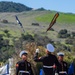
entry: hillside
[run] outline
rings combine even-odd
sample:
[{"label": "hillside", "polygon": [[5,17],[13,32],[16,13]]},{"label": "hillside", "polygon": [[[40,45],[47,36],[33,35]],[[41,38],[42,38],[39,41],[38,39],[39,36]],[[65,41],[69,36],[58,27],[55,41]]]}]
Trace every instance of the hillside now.
[{"label": "hillside", "polygon": [[[56,12],[48,11],[27,11],[29,12],[15,13],[1,13],[0,15],[0,19],[3,20],[4,19],[8,20],[9,23],[5,24],[6,23],[0,23],[0,24],[1,29],[5,30],[4,29],[12,30],[9,32],[12,32],[12,35],[15,36],[19,37],[21,33],[22,29],[20,27],[17,23],[15,17],[16,14],[23,25],[24,28],[26,32],[31,34],[36,33],[38,34],[39,32],[39,35],[43,35],[46,36],[44,35],[48,36],[48,37],[53,39],[54,40],[59,40],[61,39],[57,38],[57,32],[58,32],[62,29],[66,29],[70,32],[75,32],[75,14],[63,13],[58,13],[60,14],[55,25],[52,27],[55,31],[54,32],[50,31],[46,34],[45,33],[45,32],[49,25],[52,19]],[[39,26],[32,25],[32,23],[39,23]],[[20,33],[20,34],[17,33],[21,32]],[[8,16],[9,15],[11,16]],[[52,35],[49,35],[50,34]]]},{"label": "hillside", "polygon": [[[0,45],[0,52],[1,50],[0,57],[1,55],[0,61],[6,62],[5,61],[10,57],[15,57],[19,58],[18,57],[19,52],[23,49],[25,49],[29,50],[30,54],[29,58],[30,57],[32,58],[35,50],[38,46],[39,49],[40,47],[41,53],[42,51],[45,47],[47,43],[52,43],[55,47],[56,52],[63,51],[65,52],[67,58],[64,58],[69,62],[71,62],[75,54],[74,52],[75,50],[75,44],[74,39],[75,41],[75,34],[73,37],[72,32],[75,32],[75,14],[63,13],[59,12],[60,15],[57,20],[55,24],[52,28],[55,30],[53,31],[51,31],[51,30],[46,33],[46,29],[47,29],[52,19],[56,12],[52,11],[49,11],[46,10],[42,11],[28,11],[17,13],[11,13],[7,12],[3,13],[0,14],[0,42],[1,40]],[[67,30],[65,35],[64,36],[69,33],[70,35],[69,37],[63,38],[59,38],[58,35],[60,31],[61,30],[63,29],[66,29]],[[15,17],[15,15],[17,15],[19,19],[22,24],[25,31],[25,33],[24,33],[22,28],[21,28],[19,24],[17,24]],[[6,23],[5,24],[3,20],[7,20],[8,22]],[[37,23],[40,25],[35,25]],[[34,25],[31,24],[34,23]],[[31,58],[30,61],[32,61]],[[33,46],[31,45],[34,44]],[[31,50],[30,48],[31,46]],[[40,54],[42,55],[42,53]],[[35,45],[37,46],[34,46]],[[69,59],[71,60],[68,60]]]},{"label": "hillside", "polygon": [[[16,14],[23,25],[24,28],[26,32],[31,32],[29,33],[35,32],[36,33],[41,32],[39,33],[44,32],[45,32],[51,21],[56,12],[46,11],[27,11],[29,12],[15,13],[1,13],[0,15],[0,19],[4,19],[8,20],[9,24],[4,24],[2,25],[1,23],[1,26],[5,27],[3,26],[8,26],[6,27],[10,29],[12,25],[13,27],[17,28],[15,30],[16,32],[20,31],[18,28],[19,26],[16,21],[15,16]],[[60,14],[55,25],[53,27],[55,31],[59,32],[60,30],[65,28],[66,29],[69,31],[75,31],[74,26],[75,28],[75,14],[71,14],[59,13]],[[39,23],[39,26],[33,26],[32,23]],[[12,31],[13,29],[14,28],[11,29]],[[50,33],[49,31],[48,34]],[[8,16],[9,15],[11,16]]]},{"label": "hillside", "polygon": [[33,9],[22,4],[13,2],[1,1],[0,4],[0,12],[19,12],[32,10]]},{"label": "hillside", "polygon": [[[75,14],[69,13],[61,13],[61,11],[58,19],[59,24],[60,23],[75,23],[75,17],[74,19]],[[50,22],[53,17],[55,13],[56,12],[47,12],[47,14],[42,15],[36,18],[38,21],[43,22]]]}]

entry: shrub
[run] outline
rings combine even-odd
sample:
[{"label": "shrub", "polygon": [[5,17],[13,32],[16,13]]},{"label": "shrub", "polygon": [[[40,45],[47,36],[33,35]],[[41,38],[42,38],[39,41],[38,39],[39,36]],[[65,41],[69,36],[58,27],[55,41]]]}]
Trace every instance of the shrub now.
[{"label": "shrub", "polygon": [[59,34],[67,34],[67,30],[65,29],[63,29],[59,31]]},{"label": "shrub", "polygon": [[5,19],[0,22],[4,23],[8,23],[8,20],[5,20]]}]

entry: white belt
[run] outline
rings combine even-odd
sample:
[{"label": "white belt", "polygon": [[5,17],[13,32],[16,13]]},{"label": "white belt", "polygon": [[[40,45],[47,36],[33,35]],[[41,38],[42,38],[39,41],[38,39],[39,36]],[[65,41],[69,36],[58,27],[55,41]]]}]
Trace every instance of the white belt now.
[{"label": "white belt", "polygon": [[19,71],[19,73],[30,73],[27,71]]},{"label": "white belt", "polygon": [[42,67],[47,68],[53,68],[53,66],[45,66],[45,65]]},{"label": "white belt", "polygon": [[59,73],[63,74],[63,73],[67,74],[67,72],[65,71],[60,71]]}]

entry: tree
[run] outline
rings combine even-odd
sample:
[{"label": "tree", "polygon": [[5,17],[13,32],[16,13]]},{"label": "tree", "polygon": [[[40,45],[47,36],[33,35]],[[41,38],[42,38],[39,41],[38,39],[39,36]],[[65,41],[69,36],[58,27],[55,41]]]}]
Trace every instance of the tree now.
[{"label": "tree", "polygon": [[71,37],[71,36],[66,29],[61,29],[63,30],[60,30],[58,34],[58,38],[66,38]]},{"label": "tree", "polygon": [[72,37],[75,37],[75,32],[72,32]]},{"label": "tree", "polygon": [[63,29],[59,31],[59,34],[67,34],[67,30],[65,29]]},{"label": "tree", "polygon": [[11,35],[9,32],[10,31],[6,29],[5,31],[4,29],[4,33],[7,35],[5,36],[9,38]]},{"label": "tree", "polygon": [[3,19],[1,22],[4,23],[8,23],[8,20]]},{"label": "tree", "polygon": [[0,12],[19,12],[32,10],[33,9],[22,4],[18,3],[11,2],[1,1],[0,4]]}]

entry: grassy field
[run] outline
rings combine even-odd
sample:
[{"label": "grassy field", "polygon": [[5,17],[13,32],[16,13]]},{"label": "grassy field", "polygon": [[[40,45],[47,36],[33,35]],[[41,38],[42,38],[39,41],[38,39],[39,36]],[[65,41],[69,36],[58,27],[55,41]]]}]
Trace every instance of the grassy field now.
[{"label": "grassy field", "polygon": [[[59,13],[59,17],[57,21],[57,22],[62,23],[75,23],[75,14],[63,13]],[[37,20],[41,22],[50,22],[55,14],[56,12],[51,13],[53,12],[47,12],[47,14],[42,15],[38,17],[36,17]]]},{"label": "grassy field", "polygon": [[[0,22],[0,33],[1,35],[2,31],[6,29],[9,30],[11,35],[15,37],[20,37],[21,33],[23,33],[22,29],[17,23],[15,17],[16,14],[23,25],[25,31],[24,35],[26,33],[32,34],[32,35],[36,33],[37,34],[45,36],[49,36],[48,37],[53,39],[54,40],[61,40],[57,38],[57,33],[62,29],[66,29],[70,32],[73,32],[71,31],[75,32],[75,14],[63,13],[58,13],[60,14],[55,25],[54,24],[53,29],[56,31],[50,31],[46,33],[45,33],[47,28],[48,28],[49,25],[52,19],[56,12],[48,11],[27,11],[29,12],[14,13],[0,13],[0,20],[6,19],[6,21],[7,19],[9,23],[5,24]],[[32,23],[39,23],[39,26],[33,26]]]},{"label": "grassy field", "polygon": [[[53,40],[51,41],[54,41],[56,47],[59,47],[61,50],[60,45],[62,48],[62,45],[67,47],[68,49],[70,45],[72,48],[72,45],[65,44],[65,42],[66,38],[63,39],[61,38],[56,37],[58,36],[58,32],[62,29],[67,29],[68,31],[68,33],[75,32],[75,14],[63,13],[58,13],[60,14],[55,24],[52,28],[55,30],[53,31],[48,31],[46,34],[46,29],[48,28],[51,21],[56,12],[50,11],[26,11],[28,12],[14,13],[0,13],[0,34],[6,35],[6,36],[3,37],[4,39],[8,39],[9,40],[9,44],[12,45],[14,44],[14,42],[14,40],[16,40],[20,39],[18,38],[20,37],[22,33],[27,34],[27,33],[32,35],[33,36],[35,35],[33,34],[38,34],[39,38],[40,37],[42,41],[42,38],[44,39],[44,37],[43,37],[41,38],[42,35],[43,36],[49,36],[47,37]],[[17,15],[19,19],[22,24],[25,31],[25,33],[24,33],[22,28],[21,28],[19,24],[17,24],[15,17],[15,15]],[[9,30],[10,37],[7,37],[7,36],[4,32],[4,30]],[[8,20],[8,23],[3,23],[1,22],[3,19]],[[34,23],[39,23],[39,26],[33,25],[31,24]],[[75,53],[74,52],[71,54],[74,58],[75,57]],[[70,52],[66,52],[66,49],[64,52],[67,54],[71,53]],[[17,41],[17,43],[15,43],[16,44],[18,43],[19,45],[19,42]],[[43,39],[44,42],[45,44],[45,39],[44,41]],[[16,46],[18,47],[20,45]],[[47,41],[49,42],[48,39]],[[25,50],[25,47],[24,48]]]}]

